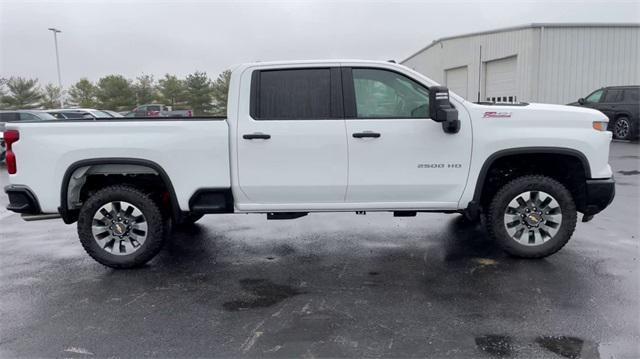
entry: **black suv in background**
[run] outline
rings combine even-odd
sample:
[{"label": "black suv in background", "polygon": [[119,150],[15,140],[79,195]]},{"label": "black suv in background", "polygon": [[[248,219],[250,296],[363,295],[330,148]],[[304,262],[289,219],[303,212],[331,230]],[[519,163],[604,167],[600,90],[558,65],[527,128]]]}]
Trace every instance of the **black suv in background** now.
[{"label": "black suv in background", "polygon": [[599,89],[593,92],[585,98],[581,98],[576,102],[568,105],[582,106],[596,109],[604,113],[609,119],[609,123],[608,130],[613,132],[614,138],[628,140],[637,138],[639,134],[640,98],[640,86],[611,86]]}]

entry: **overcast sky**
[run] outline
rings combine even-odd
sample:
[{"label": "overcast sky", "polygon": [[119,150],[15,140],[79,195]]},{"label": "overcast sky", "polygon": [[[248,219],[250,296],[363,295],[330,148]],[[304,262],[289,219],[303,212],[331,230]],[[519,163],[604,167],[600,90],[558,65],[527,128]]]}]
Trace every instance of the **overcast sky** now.
[{"label": "overcast sky", "polygon": [[62,30],[59,41],[63,85],[67,87],[82,77],[94,80],[111,73],[119,73],[131,78],[144,73],[159,77],[166,73],[182,75],[198,70],[205,71],[212,77],[234,64],[253,61],[300,59],[355,58],[385,60],[392,59],[401,60],[440,37],[535,22],[640,22],[640,1],[519,1],[513,0],[498,2],[476,1],[189,1],[16,1],[0,0],[0,77],[21,76],[39,78],[41,83],[56,82],[55,54],[52,34],[47,28],[56,27]]}]

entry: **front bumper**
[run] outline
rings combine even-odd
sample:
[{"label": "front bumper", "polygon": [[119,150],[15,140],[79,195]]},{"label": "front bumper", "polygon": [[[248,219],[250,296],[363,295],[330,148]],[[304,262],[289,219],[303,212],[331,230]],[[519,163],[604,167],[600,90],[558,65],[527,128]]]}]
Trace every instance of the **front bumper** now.
[{"label": "front bumper", "polygon": [[612,177],[608,179],[586,179],[586,195],[585,204],[583,212],[585,216],[591,217],[605,209],[613,200],[615,196],[615,181]]},{"label": "front bumper", "polygon": [[4,188],[9,198],[9,204],[7,207],[8,210],[18,213],[27,214],[40,214],[41,210],[37,199],[33,193],[26,186],[10,185]]}]

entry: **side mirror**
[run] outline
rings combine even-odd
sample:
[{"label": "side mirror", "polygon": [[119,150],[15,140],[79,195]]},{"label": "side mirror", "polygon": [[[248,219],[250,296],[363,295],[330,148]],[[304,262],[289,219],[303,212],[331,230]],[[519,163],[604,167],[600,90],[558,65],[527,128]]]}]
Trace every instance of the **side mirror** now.
[{"label": "side mirror", "polygon": [[429,113],[434,121],[442,123],[442,126],[445,133],[455,133],[459,132],[460,126],[460,122],[458,119],[458,112],[451,104],[449,100],[449,91],[447,87],[441,86],[433,86],[429,88]]},{"label": "side mirror", "polygon": [[583,98],[579,98],[578,101],[579,104],[584,105],[585,101],[585,99]]}]

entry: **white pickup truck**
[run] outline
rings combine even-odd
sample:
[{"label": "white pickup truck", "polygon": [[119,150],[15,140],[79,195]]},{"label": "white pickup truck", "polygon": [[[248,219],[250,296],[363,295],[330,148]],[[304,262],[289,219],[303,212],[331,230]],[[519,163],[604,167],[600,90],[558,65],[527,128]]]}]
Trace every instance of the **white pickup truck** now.
[{"label": "white pickup truck", "polygon": [[616,189],[608,161],[611,132],[607,132],[607,117],[593,109],[541,104],[486,105],[468,102],[420,74],[395,63],[350,60],[258,63],[237,66],[231,77],[227,118],[99,119],[91,122],[67,120],[9,123],[4,136],[7,146],[7,165],[11,184],[4,188],[10,199],[9,209],[35,219],[60,215],[66,224],[77,222],[79,238],[89,255],[102,264],[117,268],[137,267],[153,258],[162,246],[169,223],[194,222],[207,213],[266,213],[269,219],[294,219],[312,212],[349,212],[386,211],[398,216],[414,216],[419,212],[463,213],[470,221],[484,215],[488,233],[511,255],[533,258],[548,256],[563,247],[571,237],[580,211],[585,222],[609,205]]}]

